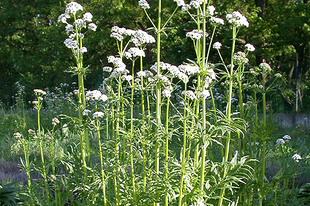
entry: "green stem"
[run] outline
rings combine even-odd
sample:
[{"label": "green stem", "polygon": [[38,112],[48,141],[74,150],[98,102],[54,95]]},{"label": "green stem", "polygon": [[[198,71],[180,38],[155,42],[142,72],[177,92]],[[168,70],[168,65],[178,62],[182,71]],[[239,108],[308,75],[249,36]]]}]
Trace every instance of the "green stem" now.
[{"label": "green stem", "polygon": [[135,177],[133,158],[133,134],[134,130],[133,125],[133,104],[134,92],[135,86],[134,77],[134,73],[135,61],[132,61],[132,77],[131,94],[130,111],[130,161],[131,169],[132,181],[133,193],[134,205],[138,204],[137,203],[136,196],[135,181]]},{"label": "green stem", "polygon": [[184,96],[184,102],[183,123],[183,143],[181,161],[181,176],[180,180],[179,197],[178,206],[182,206],[183,187],[184,179],[186,158],[187,134],[187,122],[186,118],[187,118],[186,112],[187,102],[187,97],[186,93],[187,89],[187,83],[185,83]]},{"label": "green stem", "polygon": [[[229,93],[227,106],[226,117],[228,120],[229,121],[228,126],[230,126],[231,118],[231,113],[232,99],[232,95],[233,91],[232,89],[233,83],[234,59],[233,59],[235,47],[236,35],[236,28],[234,25],[233,30],[233,38],[231,56],[231,64],[229,76]],[[229,130],[228,132],[225,147],[225,157],[224,155],[223,163],[226,163],[228,160],[230,148],[231,133]],[[223,201],[225,193],[225,189],[222,189],[220,195],[220,200],[219,198],[218,206],[222,206]],[[225,167],[223,177],[226,177],[228,171]]]},{"label": "green stem", "polygon": [[[166,142],[165,144],[166,148],[165,157],[165,180],[168,181],[169,172],[168,167],[169,169],[169,161],[168,163],[169,157],[169,111],[170,99],[168,96],[167,100],[166,117],[166,129],[165,127],[166,133]],[[166,189],[165,198],[165,206],[167,206],[169,205],[168,198],[168,192]]]}]

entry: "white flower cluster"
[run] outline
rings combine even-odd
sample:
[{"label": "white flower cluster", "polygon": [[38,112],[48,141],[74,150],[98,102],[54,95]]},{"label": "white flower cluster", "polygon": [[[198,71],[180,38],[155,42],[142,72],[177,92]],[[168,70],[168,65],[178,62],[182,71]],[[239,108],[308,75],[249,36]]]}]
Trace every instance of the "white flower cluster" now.
[{"label": "white flower cluster", "polygon": [[87,91],[85,96],[86,98],[86,100],[101,101],[105,102],[106,100],[107,102],[108,97],[104,94],[103,94],[98,90],[90,90],[92,91]]},{"label": "white flower cluster", "polygon": [[281,138],[280,138],[276,140],[276,145],[284,145],[285,144],[285,140]]},{"label": "white flower cluster", "polygon": [[224,25],[224,20],[221,18],[215,17],[211,17],[210,20],[213,24],[219,25],[221,25],[219,24]]},{"label": "white flower cluster", "polygon": [[[84,34],[80,33],[82,29],[88,27],[89,31],[90,30],[96,31],[97,27],[97,25],[93,23],[91,23],[92,21],[93,15],[89,12],[87,12],[83,14],[83,18],[79,18],[75,17],[74,19],[76,19],[74,23],[72,24],[68,23],[66,19],[70,19],[72,15],[76,16],[77,11],[83,11],[83,7],[79,4],[75,2],[70,2],[72,3],[67,4],[65,12],[58,17],[58,22],[61,22],[66,24],[65,29],[67,33],[69,36],[64,42],[65,46],[70,49],[73,49],[75,54],[76,54],[79,46],[77,41],[77,37],[82,39],[84,38]],[[86,47],[82,47],[81,49],[80,47],[80,53],[84,53],[88,51]]]},{"label": "white flower cluster", "polygon": [[132,58],[137,57],[145,57],[145,52],[142,50],[136,47],[134,47],[130,48],[126,53],[125,51],[124,56],[128,59],[134,57]]},{"label": "white flower cluster", "polygon": [[137,74],[138,77],[152,77],[153,75],[154,74],[150,71],[146,70],[142,71],[139,71]]},{"label": "white flower cluster", "polygon": [[270,73],[272,69],[271,68],[269,64],[268,63],[264,63],[264,62],[260,64],[259,67],[262,71],[264,73]]},{"label": "white flower cluster", "polygon": [[299,154],[294,154],[292,157],[292,158],[295,162],[299,162],[302,158]]},{"label": "white flower cluster", "polygon": [[248,58],[247,58],[245,53],[240,51],[236,53],[235,53],[233,57],[234,61],[238,64],[247,64],[249,62]]},{"label": "white flower cluster", "polygon": [[162,95],[167,98],[170,98],[171,97],[171,93],[170,89],[166,88],[167,89],[162,90]]},{"label": "white flower cluster", "polygon": [[255,51],[255,47],[253,45],[248,43],[248,44],[245,45],[246,50],[251,52]]},{"label": "white flower cluster", "polygon": [[287,140],[291,140],[291,137],[288,135],[284,135],[282,138],[282,139]]},{"label": "white flower cluster", "polygon": [[71,14],[75,15],[77,11],[81,10],[82,11],[83,11],[83,7],[79,4],[75,2],[70,2],[72,3],[68,3],[66,6],[66,8],[65,13],[67,14]]},{"label": "white flower cluster", "polygon": [[185,4],[181,7],[181,11],[184,12],[188,11],[191,7],[189,4]]},{"label": "white flower cluster", "polygon": [[191,75],[193,75],[199,73],[200,71],[198,66],[186,65],[181,65],[178,67],[180,71],[190,76]]},{"label": "white flower cluster", "polygon": [[139,6],[141,6],[141,8],[145,9],[149,9],[150,8],[149,3],[145,0],[139,0]]},{"label": "white flower cluster", "polygon": [[229,23],[233,24],[233,25],[238,27],[243,26],[249,27],[249,24],[245,16],[244,16],[238,11],[234,11],[233,13],[229,14],[226,15],[226,19],[227,19]]},{"label": "white flower cluster", "polygon": [[[193,8],[197,9],[201,6],[200,5],[204,3],[204,0],[191,0],[190,2],[190,6],[195,7]],[[207,0],[205,0],[206,2],[207,5]]]},{"label": "white flower cluster", "polygon": [[216,42],[213,44],[213,48],[216,49],[220,49],[222,45],[220,42]]},{"label": "white flower cluster", "polygon": [[146,32],[141,30],[136,30],[131,39],[132,43],[135,44],[136,47],[140,46],[144,44],[148,44],[156,42],[155,38],[151,35]]},{"label": "white flower cluster", "polygon": [[[187,32],[186,35],[186,37],[189,37],[193,39],[200,40],[198,39],[202,38],[203,34],[203,31],[202,30],[198,30],[196,29],[190,32]],[[206,35],[207,36],[208,36],[207,32]]]},{"label": "white flower cluster", "polygon": [[60,123],[59,119],[55,117],[52,119],[52,125],[55,126]]},{"label": "white flower cluster", "polygon": [[[186,93],[187,98],[191,99],[192,100],[197,100],[197,98],[195,94],[192,90],[187,90]],[[183,93],[184,95],[184,90]]]},{"label": "white flower cluster", "polygon": [[215,7],[212,5],[208,6],[208,7],[207,11],[208,15],[213,16],[215,11]]},{"label": "white flower cluster", "polygon": [[175,0],[173,1],[177,3],[177,6],[184,6],[185,5],[184,0]]},{"label": "white flower cluster", "polygon": [[15,132],[13,135],[14,138],[18,139],[22,137],[22,136],[19,132]]},{"label": "white flower cluster", "polygon": [[102,118],[104,115],[104,113],[100,111],[95,112],[93,114],[93,118]]},{"label": "white flower cluster", "polygon": [[108,62],[113,64],[114,65],[114,69],[111,74],[110,77],[111,78],[115,78],[119,77],[119,76],[130,72],[126,69],[126,65],[123,62],[121,58],[112,56],[109,56],[108,58]]},{"label": "white flower cluster", "polygon": [[124,27],[121,28],[117,26],[113,26],[111,29],[111,33],[110,37],[117,39],[118,41],[122,41],[123,40],[125,36],[131,36],[136,32],[133,30],[124,28]]},{"label": "white flower cluster", "polygon": [[35,89],[33,90],[35,94],[35,95],[40,96],[42,96],[46,95],[46,92],[40,89]]}]

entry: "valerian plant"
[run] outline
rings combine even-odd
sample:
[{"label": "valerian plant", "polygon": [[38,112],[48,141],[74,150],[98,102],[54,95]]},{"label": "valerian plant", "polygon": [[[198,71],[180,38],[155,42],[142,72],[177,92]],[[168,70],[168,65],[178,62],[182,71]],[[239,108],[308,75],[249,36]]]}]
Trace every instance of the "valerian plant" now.
[{"label": "valerian plant", "polygon": [[[191,0],[188,4],[181,0],[175,0],[176,6],[171,15],[162,16],[162,0],[158,1],[157,9],[158,13],[155,21],[148,11],[157,5],[150,5],[146,0],[141,0],[137,3],[143,9],[153,28],[146,31],[130,29],[114,25],[111,29],[110,37],[114,39],[118,54],[111,54],[107,57],[108,65],[103,67],[103,83],[99,90],[88,90],[84,88],[85,76],[88,70],[82,62],[87,49],[83,43],[87,35],[96,30],[92,14],[88,12],[83,12],[83,7],[75,1],[67,4],[65,12],[58,17],[59,22],[64,23],[68,38],[64,40],[65,46],[70,49],[76,64],[68,70],[78,77],[77,102],[72,101],[76,111],[76,116],[61,115],[66,122],[55,132],[56,125],[61,124],[57,118],[52,120],[53,127],[47,145],[43,139],[44,135],[40,123],[40,113],[42,106],[43,91],[35,90],[37,98],[36,106],[38,123],[38,132],[31,132],[38,138],[43,186],[47,204],[116,205],[219,205],[256,204],[255,200],[246,192],[250,178],[255,177],[259,179],[256,189],[260,191],[264,188],[266,143],[265,138],[257,148],[262,156],[263,169],[259,172],[254,170],[257,162],[247,155],[251,154],[246,137],[248,127],[258,125],[248,124],[245,120],[246,111],[243,85],[251,71],[248,71],[249,61],[246,55],[256,49],[249,43],[245,45],[245,52],[237,50],[236,44],[238,32],[245,27],[250,27],[246,17],[237,11],[227,14],[225,20],[217,16],[216,8],[205,0]],[[162,34],[169,35],[170,21],[178,10],[189,15],[194,26],[184,37],[192,39],[195,59],[189,59],[178,66],[163,61],[161,40]],[[221,55],[222,43],[215,41],[217,29],[226,25],[230,27],[232,34],[231,46],[225,46],[231,50],[228,64]],[[24,166],[27,176],[29,193],[32,193],[33,184],[30,175],[29,142],[19,133],[14,133],[18,143],[22,146],[24,153]],[[262,72],[262,84],[258,93],[262,93],[264,114],[262,123],[266,126],[266,100],[264,95],[274,83],[267,84],[267,71],[272,70],[265,62],[260,65]],[[224,92],[227,98],[222,100],[226,107],[224,111],[220,110],[214,92],[221,82],[227,86]],[[154,65],[146,66],[144,59],[149,53],[145,48],[156,47]],[[61,150],[56,148],[56,133],[68,143]],[[219,63],[210,63],[212,48],[219,53]],[[261,195],[258,201],[261,205],[265,197]],[[299,155],[294,155],[293,160],[299,161]],[[233,101],[236,96],[238,101],[236,106]],[[48,146],[50,159],[45,151]],[[233,85],[237,85],[237,93]],[[64,190],[67,195],[61,194]]]}]

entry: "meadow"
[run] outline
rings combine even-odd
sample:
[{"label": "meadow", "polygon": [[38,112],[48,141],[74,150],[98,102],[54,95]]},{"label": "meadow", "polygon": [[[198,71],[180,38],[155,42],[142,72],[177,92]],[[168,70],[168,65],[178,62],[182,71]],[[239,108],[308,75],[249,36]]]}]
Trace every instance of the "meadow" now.
[{"label": "meadow", "polygon": [[[181,0],[175,0],[176,7],[167,20],[163,20],[161,0],[156,5],[157,17],[150,16],[147,11],[151,8],[147,0],[140,0],[138,3],[153,28],[145,31],[125,28],[120,25],[112,27],[110,37],[114,39],[119,53],[107,57],[109,65],[103,66],[102,74],[103,78],[100,87],[92,90],[85,89],[84,83],[89,67],[84,65],[84,55],[88,50],[83,41],[97,29],[91,13],[83,10],[83,6],[75,2],[69,3],[57,20],[69,37],[60,39],[72,54],[73,59],[72,66],[66,70],[76,77],[76,81],[71,84],[64,82],[56,88],[38,88],[33,91],[35,96],[29,109],[24,99],[24,86],[20,85],[12,109],[2,109],[0,130],[1,140],[1,166],[7,172],[0,188],[0,205],[149,205],[217,205],[242,206],[267,205],[306,205],[310,203],[309,166],[309,128],[299,126],[293,129],[280,128],[274,122],[270,113],[267,119],[267,98],[269,93],[276,90],[282,76],[266,62],[251,66],[247,57],[256,48],[246,41],[242,47],[236,46],[239,31],[249,28],[248,20],[238,10],[227,14],[225,19],[217,17],[216,8],[206,1],[192,0],[188,5]],[[172,25],[168,24],[176,12],[185,12],[190,16],[195,27],[183,37],[191,39],[196,57],[176,66],[162,61],[161,53],[161,38]],[[231,35],[231,45],[224,45],[215,37],[219,27],[227,27]],[[144,60],[148,54],[147,45],[155,45],[156,62],[152,65],[146,65]],[[209,62],[211,50],[216,50],[219,62]],[[17,176],[9,175],[16,171],[17,163],[23,172]],[[230,56],[222,56],[221,49],[229,49]]]}]

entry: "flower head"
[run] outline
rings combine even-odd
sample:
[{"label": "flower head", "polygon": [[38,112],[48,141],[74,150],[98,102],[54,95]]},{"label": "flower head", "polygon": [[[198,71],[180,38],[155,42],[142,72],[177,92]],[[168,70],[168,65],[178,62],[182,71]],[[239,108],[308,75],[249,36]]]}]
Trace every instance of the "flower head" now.
[{"label": "flower head", "polygon": [[255,51],[255,47],[253,45],[248,43],[248,44],[245,45],[246,50],[251,52]]},{"label": "flower head", "polygon": [[150,8],[149,3],[145,0],[139,0],[139,6],[141,6],[141,8],[145,9],[149,9]]},{"label": "flower head", "polygon": [[[193,8],[197,9],[201,6],[200,5],[204,3],[204,0],[191,0],[190,2],[190,6],[195,7]],[[206,4],[207,4],[207,0],[206,0]]]},{"label": "flower head", "polygon": [[41,96],[46,95],[46,92],[40,89],[34,89],[34,92],[37,96]]},{"label": "flower head", "polygon": [[177,6],[184,6],[185,5],[184,0],[175,0],[173,1],[177,3]]},{"label": "flower head", "polygon": [[207,11],[210,16],[213,16],[215,11],[215,7],[212,5],[211,5],[208,7],[208,11]]},{"label": "flower head", "polygon": [[82,11],[83,11],[83,7],[79,4],[75,2],[70,2],[72,3],[68,3],[66,7],[65,13],[70,14],[71,14],[75,15],[77,11],[81,10]]},{"label": "flower head", "polygon": [[226,19],[227,19],[229,23],[233,24],[233,25],[238,27],[243,26],[249,27],[249,24],[245,16],[244,16],[238,11],[234,11],[233,13],[229,14],[226,15]]},{"label": "flower head", "polygon": [[13,135],[14,138],[19,139],[20,139],[22,135],[18,132],[15,132]]},{"label": "flower head", "polygon": [[282,138],[282,139],[287,140],[291,140],[291,137],[288,135],[284,135]]},{"label": "flower head", "polygon": [[70,38],[67,38],[64,42],[65,46],[70,49],[76,49],[78,47],[77,42],[77,41]]},{"label": "flower head", "polygon": [[299,154],[294,154],[292,157],[292,158],[295,162],[299,162],[302,158]]},{"label": "flower head", "polygon": [[70,18],[70,17],[71,16],[66,13],[62,14],[58,17],[58,22],[67,23],[67,19]]},{"label": "flower head", "polygon": [[246,54],[243,52],[240,51],[234,54],[233,58],[236,62],[238,64],[244,64],[248,63],[249,59],[248,61],[248,58],[246,58]]},{"label": "flower head", "polygon": [[88,22],[92,22],[93,15],[89,12],[85,12],[87,13],[84,13],[83,18],[83,20]]},{"label": "flower head", "polygon": [[169,89],[166,89],[162,90],[162,95],[167,98],[170,98],[171,96],[171,91]]},{"label": "flower head", "polygon": [[101,118],[105,115],[103,114],[105,113],[98,111],[94,113],[93,114],[93,118]]},{"label": "flower head", "polygon": [[55,126],[61,122],[57,119],[59,118],[54,117],[52,120],[52,125]]},{"label": "flower head", "polygon": [[[186,37],[190,37],[190,38],[198,40],[199,39],[203,36],[203,31],[202,30],[198,30],[196,29],[190,32],[187,32],[186,35]],[[205,35],[208,36],[208,34]]]},{"label": "flower head", "polygon": [[95,31],[96,31],[97,27],[97,25],[93,23],[89,23],[91,24],[88,24],[88,29]]},{"label": "flower head", "polygon": [[224,25],[224,20],[220,18],[216,17],[211,17],[210,20],[213,24],[219,24],[217,25],[221,24]]},{"label": "flower head", "polygon": [[220,42],[216,42],[213,44],[213,48],[216,49],[220,49],[222,45]]},{"label": "flower head", "polygon": [[271,68],[269,64],[267,63],[263,63],[265,62],[261,63],[259,66],[261,70],[262,68],[263,73],[270,73],[272,69]]},{"label": "flower head", "polygon": [[281,145],[285,144],[285,140],[281,138],[280,138],[276,140],[276,145]]},{"label": "flower head", "polygon": [[156,41],[154,37],[146,32],[141,30],[136,30],[131,39],[131,41],[136,45],[134,46],[138,47],[144,44],[153,43]]}]

